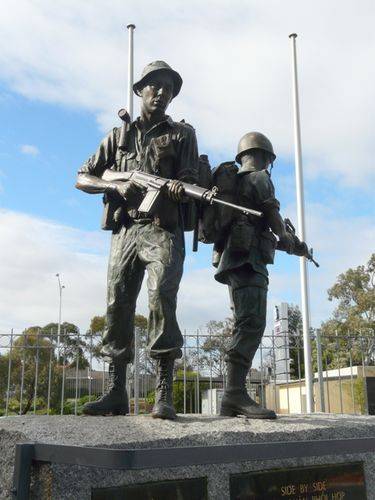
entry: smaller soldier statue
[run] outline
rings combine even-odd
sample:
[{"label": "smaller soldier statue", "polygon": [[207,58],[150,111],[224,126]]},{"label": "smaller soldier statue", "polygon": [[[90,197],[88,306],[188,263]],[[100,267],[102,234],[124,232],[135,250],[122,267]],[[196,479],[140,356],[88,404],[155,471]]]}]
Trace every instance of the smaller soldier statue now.
[{"label": "smaller soldier statue", "polygon": [[234,416],[241,415],[255,419],[276,419],[275,412],[262,407],[249,396],[246,389],[246,378],[263,335],[266,324],[268,277],[267,265],[273,263],[275,249],[279,248],[291,254],[308,255],[308,247],[291,232],[279,213],[280,203],[275,197],[275,189],[267,169],[276,159],[271,142],[263,134],[256,132],[249,132],[240,139],[236,161],[241,165],[238,169],[234,161],[223,163],[213,171],[213,184],[217,186],[221,197],[233,203],[263,212],[263,218],[230,212],[225,208],[209,207],[204,214],[201,233],[201,241],[214,242],[214,266],[218,268],[214,276],[218,282],[228,285],[234,318],[234,326],[232,340],[226,354],[227,376],[227,385],[222,401],[221,416]]}]

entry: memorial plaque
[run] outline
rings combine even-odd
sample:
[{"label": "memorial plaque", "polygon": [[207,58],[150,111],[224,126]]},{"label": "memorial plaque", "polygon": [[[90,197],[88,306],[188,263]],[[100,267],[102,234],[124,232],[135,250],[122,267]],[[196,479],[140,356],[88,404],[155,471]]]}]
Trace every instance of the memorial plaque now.
[{"label": "memorial plaque", "polygon": [[92,490],[92,500],[138,500],[142,499],[147,500],[207,500],[207,478],[195,478],[186,480],[166,481],[154,482],[139,484],[126,485],[118,487],[98,488]]},{"label": "memorial plaque", "polygon": [[230,500],[275,500],[279,499],[290,500],[363,500],[367,499],[363,467],[363,463],[350,463],[348,464],[328,465],[274,470],[254,473],[236,474],[230,476]]}]

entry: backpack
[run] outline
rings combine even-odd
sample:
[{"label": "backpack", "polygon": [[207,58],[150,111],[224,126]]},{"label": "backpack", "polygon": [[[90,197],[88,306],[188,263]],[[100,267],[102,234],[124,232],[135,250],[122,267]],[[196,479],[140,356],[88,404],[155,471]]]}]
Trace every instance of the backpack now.
[{"label": "backpack", "polygon": [[[216,243],[222,240],[232,223],[234,210],[229,207],[216,204],[211,205],[207,205],[203,208],[200,219],[199,230],[199,241],[206,243]],[[212,186],[217,188],[219,198],[232,203],[236,202],[237,181],[238,177],[237,175],[238,169],[234,161],[222,163],[213,170],[212,175]]]}]

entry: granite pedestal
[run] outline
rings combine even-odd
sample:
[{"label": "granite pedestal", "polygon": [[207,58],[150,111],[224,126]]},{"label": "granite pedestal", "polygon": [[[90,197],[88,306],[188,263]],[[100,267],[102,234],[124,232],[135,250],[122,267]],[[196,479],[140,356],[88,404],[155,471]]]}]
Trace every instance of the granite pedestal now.
[{"label": "granite pedestal", "polygon": [[[375,417],[317,414],[297,416],[283,416],[274,421],[248,420],[244,418],[226,418],[192,415],[180,415],[176,421],[155,420],[147,416],[92,417],[56,416],[0,417],[0,498],[12,498],[12,480],[16,443],[29,442],[82,447],[143,450],[150,449],[155,450],[156,458],[149,467],[138,470],[120,470],[59,463],[34,463],[31,470],[30,498],[63,500],[68,499],[86,500],[91,498],[93,488],[107,487],[166,480],[207,477],[208,500],[229,499],[229,474],[272,469],[363,461],[365,474],[368,499],[375,499],[375,455],[370,446],[366,450],[366,444],[373,442],[375,435]],[[202,452],[193,458],[191,465],[173,463],[173,456],[161,458],[161,462],[169,466],[158,465],[156,449],[185,448],[201,447]],[[214,446],[230,448],[238,445],[254,445],[246,448],[254,451],[249,459],[234,454],[228,461],[228,454],[222,463],[220,453],[213,454],[213,463],[199,463],[202,456]],[[353,447],[353,438],[359,442],[359,448]],[[323,442],[330,439],[333,446]],[[297,449],[295,457],[292,451]]]}]

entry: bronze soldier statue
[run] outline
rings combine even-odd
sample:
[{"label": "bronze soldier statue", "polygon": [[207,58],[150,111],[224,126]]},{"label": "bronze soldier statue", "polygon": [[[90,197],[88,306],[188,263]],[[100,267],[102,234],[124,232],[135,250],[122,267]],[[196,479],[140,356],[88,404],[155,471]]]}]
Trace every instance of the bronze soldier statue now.
[{"label": "bronze soldier statue", "polygon": [[[184,210],[182,182],[196,183],[198,172],[198,156],[195,130],[185,123],[175,123],[166,113],[167,106],[180,91],[182,84],[182,77],[164,61],[156,61],[146,66],[139,81],[134,84],[133,90],[142,99],[140,116],[132,124],[123,113],[123,127],[114,128],[101,143],[96,153],[80,168],[76,187],[88,193],[105,193],[105,212],[103,228],[113,230],[109,261],[106,324],[103,340],[102,354],[110,363],[109,369],[110,381],[108,392],[96,402],[86,403],[82,411],[88,415],[125,414],[129,412],[128,397],[126,391],[126,365],[133,360],[134,322],[136,303],[146,269],[149,301],[148,344],[150,355],[157,362],[157,382],[153,418],[174,419],[176,415],[172,399],[172,387],[174,359],[182,357],[183,338],[176,319],[176,298],[182,274],[185,254],[184,239]],[[151,215],[137,210],[144,196],[142,189],[133,179],[126,182],[107,180],[101,177],[107,169],[118,172],[128,172],[138,170],[172,180],[162,194],[156,209]]]},{"label": "bronze soldier statue", "polygon": [[[214,240],[214,264],[217,268],[215,278],[218,282],[228,285],[235,320],[232,340],[226,354],[227,378],[227,386],[222,399],[221,416],[231,416],[244,415],[249,418],[260,419],[273,419],[277,417],[273,411],[262,407],[249,396],[246,389],[246,378],[265,330],[268,281],[267,265],[272,264],[276,247],[300,255],[308,255],[307,246],[294,235],[289,232],[279,212],[280,205],[275,196],[275,190],[267,168],[276,159],[271,142],[262,133],[252,132],[245,135],[240,139],[236,161],[241,165],[239,169],[234,162],[226,162],[213,171],[213,181],[227,200],[264,213],[261,218],[243,214],[225,212],[221,213],[211,207],[207,210],[203,224],[203,232],[208,231],[206,241]],[[212,209],[216,211],[212,217]]]}]

